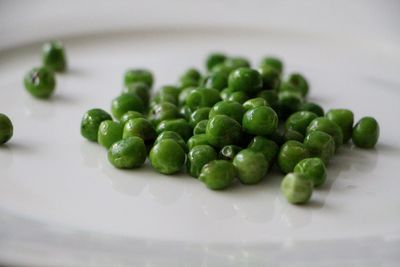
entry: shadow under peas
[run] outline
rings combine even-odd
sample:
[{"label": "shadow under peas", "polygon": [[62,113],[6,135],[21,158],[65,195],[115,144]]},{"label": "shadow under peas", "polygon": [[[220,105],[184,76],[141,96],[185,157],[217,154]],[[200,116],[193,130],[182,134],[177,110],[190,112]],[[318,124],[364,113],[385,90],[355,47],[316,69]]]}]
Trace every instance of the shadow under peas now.
[{"label": "shadow under peas", "polygon": [[7,144],[2,144],[4,145],[0,145],[0,170],[5,170],[11,168],[9,167],[13,165],[13,152],[9,145]]}]

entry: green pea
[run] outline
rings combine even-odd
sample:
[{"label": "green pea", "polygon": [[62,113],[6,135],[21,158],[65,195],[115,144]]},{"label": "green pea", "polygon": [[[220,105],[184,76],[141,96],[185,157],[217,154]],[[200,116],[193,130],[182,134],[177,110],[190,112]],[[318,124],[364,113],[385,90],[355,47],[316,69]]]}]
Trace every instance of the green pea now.
[{"label": "green pea", "polygon": [[13,134],[13,126],[11,120],[4,114],[0,113],[0,145],[1,145],[9,141],[11,138]]},{"label": "green pea", "polygon": [[228,83],[228,79],[230,71],[229,71],[222,69],[222,70],[211,73],[206,77],[204,83],[204,87],[216,89],[220,91],[227,87]]},{"label": "green pea", "polygon": [[152,143],[156,138],[157,134],[152,124],[147,120],[143,118],[136,118],[134,119],[128,120],[124,126],[123,132],[123,136],[122,134],[123,139],[133,136],[137,136],[142,138],[146,144]]},{"label": "green pea", "polygon": [[245,132],[256,135],[268,135],[274,132],[278,127],[278,117],[276,113],[272,108],[265,106],[260,106],[249,110],[243,115],[242,125]]},{"label": "green pea", "polygon": [[241,123],[244,112],[244,109],[242,105],[237,102],[233,101],[220,101],[213,106],[209,113],[209,118],[211,118],[217,115],[225,115],[235,120],[240,123]]},{"label": "green pea", "polygon": [[189,125],[194,128],[197,124],[199,122],[202,120],[204,120],[208,119],[208,118],[211,108],[207,107],[203,107],[196,110],[192,113],[191,114],[189,118]]},{"label": "green pea", "polygon": [[320,117],[324,116],[324,112],[323,108],[320,105],[310,102],[306,103],[304,103],[299,106],[298,110],[301,111],[309,111],[314,113],[319,117]]},{"label": "green pea", "polygon": [[285,123],[285,130],[292,129],[304,135],[305,134],[308,126],[317,116],[316,114],[308,111],[299,111],[294,113],[288,117]]},{"label": "green pea", "polygon": [[197,89],[193,87],[189,87],[187,88],[186,88],[182,90],[181,91],[178,97],[178,101],[180,106],[186,105],[188,95],[193,91]]},{"label": "green pea", "polygon": [[156,126],[162,121],[167,120],[176,119],[181,117],[177,106],[171,103],[167,102],[162,102],[164,103],[157,104],[153,106],[150,110],[149,114],[149,118],[155,127]]},{"label": "green pea", "polygon": [[297,131],[293,129],[289,129],[284,132],[284,137],[285,141],[293,140],[301,142],[303,142],[304,138],[304,135]]},{"label": "green pea", "polygon": [[240,104],[242,104],[248,100],[249,98],[247,94],[243,92],[232,92],[228,97],[226,100],[229,101],[235,101],[239,103]]},{"label": "green pea", "polygon": [[303,175],[313,182],[313,186],[316,187],[322,185],[326,180],[327,175],[326,168],[324,163],[320,158],[316,157],[314,158],[310,158],[304,159],[297,164],[294,169],[294,173],[298,173]]},{"label": "green pea", "polygon": [[280,75],[283,71],[283,64],[281,60],[275,57],[267,57],[263,58],[260,64],[260,67],[262,67],[266,66],[274,68]]},{"label": "green pea", "polygon": [[290,91],[283,91],[278,94],[278,102],[279,114],[281,118],[285,119],[295,112],[298,111],[299,107],[302,103],[303,99],[302,97],[299,93]]},{"label": "green pea", "polygon": [[144,118],[144,115],[142,113],[135,111],[126,111],[128,112],[124,113],[120,119],[120,123],[123,125],[125,125],[128,120],[138,118]]},{"label": "green pea", "polygon": [[186,153],[188,149],[185,142],[181,136],[177,133],[172,131],[165,131],[161,133],[160,133],[156,139],[154,143],[155,144],[156,144],[160,141],[166,139],[172,139],[176,141]]},{"label": "green pea", "polygon": [[199,86],[201,82],[200,80],[195,80],[190,78],[186,78],[181,80],[180,79],[178,86],[182,89],[190,87],[197,87]]},{"label": "green pea", "polygon": [[193,68],[190,68],[184,72],[180,77],[180,80],[181,82],[187,79],[190,79],[198,82],[201,78],[201,74],[197,69]]},{"label": "green pea", "polygon": [[215,89],[205,88],[198,88],[198,89],[191,91],[188,95],[186,99],[186,103],[190,108],[195,109],[202,107],[212,107],[213,105],[221,100],[220,96],[219,91]]},{"label": "green pea", "polygon": [[126,169],[136,168],[141,166],[145,163],[147,153],[146,151],[146,147],[143,140],[139,137],[134,136],[118,141],[111,146],[108,152],[108,158],[112,165],[113,165],[117,168]]},{"label": "green pea", "polygon": [[324,117],[318,117],[311,122],[307,128],[306,134],[307,133],[308,134],[312,132],[317,130],[320,131],[330,134],[333,138],[335,142],[335,145],[336,149],[342,145],[343,143],[343,134],[341,128],[335,123]]},{"label": "green pea", "polygon": [[258,93],[257,96],[262,98],[265,99],[269,106],[275,110],[276,112],[278,109],[278,95],[276,91],[272,90],[263,90]]},{"label": "green pea", "polygon": [[304,159],[309,157],[309,153],[306,147],[301,143],[297,141],[291,140],[290,140],[285,143],[284,143],[280,149],[278,156],[278,166],[283,173],[287,173],[292,172],[297,163]]},{"label": "green pea", "polygon": [[238,153],[235,157],[233,161],[233,165],[234,165],[237,171],[239,180],[244,184],[255,184],[261,181],[265,176],[268,170],[269,165],[263,154],[250,149],[244,149]]},{"label": "green pea", "polygon": [[271,66],[266,65],[261,67],[260,67],[259,71],[263,81],[263,89],[266,90],[272,90],[277,89],[280,83],[280,72],[275,68]]},{"label": "green pea", "polygon": [[49,98],[53,94],[56,84],[55,76],[53,72],[49,69],[45,67],[36,67],[27,73],[24,78],[24,85],[26,90],[33,96],[37,98],[43,98],[41,99]]},{"label": "green pea", "polygon": [[212,53],[207,56],[205,64],[208,71],[211,71],[213,67],[219,64],[224,63],[224,62],[226,59],[227,58],[225,54],[217,52],[213,53]]},{"label": "green pea", "polygon": [[114,117],[119,120],[127,111],[137,111],[143,113],[145,109],[145,108],[144,104],[142,100],[138,95],[131,93],[127,94],[123,94],[114,99],[113,100],[111,106],[111,110]]},{"label": "green pea", "polygon": [[247,58],[241,57],[230,57],[226,59],[223,64],[227,67],[233,70],[240,68],[250,68],[250,63]]},{"label": "green pea", "polygon": [[197,178],[200,174],[203,166],[208,163],[212,161],[217,159],[217,154],[214,149],[211,146],[207,145],[199,145],[190,150],[190,151],[188,155],[187,162],[187,169],[190,175]]},{"label": "green pea", "polygon": [[227,88],[223,89],[220,93],[220,96],[223,101],[227,101],[230,96],[231,95],[233,91],[229,88]]},{"label": "green pea", "polygon": [[135,94],[140,97],[145,107],[148,107],[150,98],[150,90],[147,84],[146,84],[142,82],[137,82],[130,84],[123,88],[122,94]]},{"label": "green pea", "polygon": [[288,173],[284,178],[281,183],[281,190],[283,194],[290,203],[295,204],[303,204],[309,201],[311,197],[313,189],[313,183],[309,180],[307,176],[299,173]]},{"label": "green pea", "polygon": [[209,145],[206,134],[199,134],[197,135],[191,136],[187,142],[187,146],[189,150],[193,149],[195,146],[202,145]]},{"label": "green pea", "polygon": [[193,130],[193,135],[204,134],[205,134],[208,121],[209,120],[202,120],[200,121],[199,121],[196,125]]},{"label": "green pea", "polygon": [[312,157],[318,157],[322,159],[326,166],[328,164],[330,159],[331,159],[335,152],[335,142],[332,136],[327,133],[320,131],[315,130],[311,132],[306,136],[304,140],[304,144],[307,149]]},{"label": "green pea", "polygon": [[130,84],[138,82],[142,82],[144,83],[150,88],[152,87],[153,83],[154,80],[153,75],[149,70],[143,69],[130,69],[126,71],[124,75],[124,82],[125,86],[129,86]]},{"label": "green pea", "polygon": [[98,134],[98,143],[104,147],[108,149],[111,145],[118,141],[122,139],[123,127],[121,123],[110,120],[104,120],[106,121],[102,121],[99,127]]},{"label": "green pea", "polygon": [[154,169],[159,172],[163,174],[172,174],[180,171],[185,162],[185,152],[181,147],[175,140],[171,139],[162,139],[158,143],[154,145],[150,152],[149,156],[150,162]]},{"label": "green pea", "polygon": [[231,162],[224,160],[214,160],[204,165],[199,176],[199,180],[203,182],[209,189],[216,190],[220,190],[225,189],[231,185],[237,175],[236,169]]},{"label": "green pea", "polygon": [[296,87],[301,93],[303,97],[307,95],[309,90],[309,86],[307,81],[301,74],[297,73],[292,73],[288,78],[287,83],[288,83]]},{"label": "green pea", "polygon": [[190,116],[193,112],[193,110],[189,107],[185,105],[179,108],[179,112],[180,116],[186,119],[187,120],[191,119],[190,118]]},{"label": "green pea", "polygon": [[234,145],[227,145],[222,148],[219,153],[219,158],[225,160],[232,161],[235,157],[242,149],[240,146]]},{"label": "green pea", "polygon": [[86,112],[82,118],[81,123],[80,129],[81,131],[81,135],[87,139],[94,142],[97,142],[98,137],[98,133],[99,127],[102,121],[108,120],[112,120],[112,117],[105,111],[101,109],[92,109]]},{"label": "green pea", "polygon": [[359,120],[355,126],[354,126],[352,134],[352,140],[354,144],[358,147],[363,148],[373,148],[376,144],[378,140],[380,131],[379,125],[377,121],[372,117],[363,117],[363,118]]},{"label": "green pea", "polygon": [[343,134],[343,143],[347,143],[350,139],[352,135],[353,126],[354,118],[353,112],[347,109],[332,109],[327,112],[325,116],[330,120],[337,124],[341,129]]},{"label": "green pea", "polygon": [[279,150],[279,146],[273,141],[262,136],[257,136],[252,139],[253,140],[249,143],[248,148],[254,151],[262,153],[267,161],[267,162],[271,163],[274,161],[277,154]]},{"label": "green pea", "polygon": [[53,41],[51,42],[45,43],[42,48],[42,64],[46,67],[53,70],[53,71],[62,72],[66,70],[67,66],[67,62],[65,54],[65,50],[63,44],[59,41]]},{"label": "green pea", "polygon": [[164,131],[172,131],[177,132],[186,142],[192,135],[192,129],[189,124],[185,119],[172,119],[170,120],[164,120],[159,123],[156,128],[157,133],[159,134],[163,132]]},{"label": "green pea", "polygon": [[255,70],[248,68],[238,68],[230,73],[228,80],[228,87],[234,92],[243,92],[247,94],[255,94],[262,90],[262,78],[259,72]]},{"label": "green pea", "polygon": [[241,134],[241,126],[238,122],[231,118],[225,115],[215,115],[214,117],[210,118],[207,124],[206,130],[206,134],[207,138],[209,144],[218,148],[221,148],[227,145],[236,144],[240,142]]},{"label": "green pea", "polygon": [[256,97],[258,98],[254,98],[250,99],[243,103],[243,108],[247,111],[254,108],[261,106],[269,106],[267,101],[264,98],[260,97]]}]

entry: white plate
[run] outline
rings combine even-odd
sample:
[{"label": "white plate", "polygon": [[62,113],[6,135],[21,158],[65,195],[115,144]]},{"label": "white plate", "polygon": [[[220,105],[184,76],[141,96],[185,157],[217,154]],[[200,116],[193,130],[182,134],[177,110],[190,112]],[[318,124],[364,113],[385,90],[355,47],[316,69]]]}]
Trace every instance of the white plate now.
[{"label": "white plate", "polygon": [[[0,111],[9,115],[15,125],[15,134],[10,143],[0,148],[0,260],[18,263],[93,266],[103,265],[192,266],[191,262],[199,262],[198,266],[257,266],[270,262],[295,263],[299,266],[317,266],[326,261],[347,264],[355,261],[365,263],[382,256],[387,264],[396,262],[400,245],[400,200],[398,166],[400,158],[400,130],[397,123],[400,107],[399,75],[400,53],[399,48],[381,49],[380,44],[360,43],[355,39],[332,39],[325,36],[257,29],[244,31],[225,28],[193,28],[186,30],[171,28],[150,29],[64,38],[69,62],[69,71],[56,77],[58,84],[54,97],[47,101],[34,99],[23,90],[22,81],[24,73],[40,63],[40,43],[28,44],[0,52]],[[83,139],[78,132],[82,113],[93,107],[109,109],[110,100],[121,92],[123,71],[130,67],[145,67],[153,70],[157,80],[156,87],[176,82],[178,75],[191,66],[202,68],[204,57],[212,50],[221,50],[233,55],[247,55],[255,65],[262,56],[272,53],[285,59],[286,72],[297,71],[304,73],[311,83],[310,100],[320,103],[324,108],[343,107],[353,110],[357,119],[371,114],[380,122],[381,136],[376,149],[364,150],[348,145],[341,148],[329,167],[328,182],[321,188],[316,190],[308,206],[295,206],[288,204],[279,192],[280,174],[270,174],[261,184],[254,186],[237,185],[223,192],[209,191],[202,183],[184,174],[169,176],[157,174],[147,166],[138,170],[126,171],[117,170],[108,163],[105,149]]]}]

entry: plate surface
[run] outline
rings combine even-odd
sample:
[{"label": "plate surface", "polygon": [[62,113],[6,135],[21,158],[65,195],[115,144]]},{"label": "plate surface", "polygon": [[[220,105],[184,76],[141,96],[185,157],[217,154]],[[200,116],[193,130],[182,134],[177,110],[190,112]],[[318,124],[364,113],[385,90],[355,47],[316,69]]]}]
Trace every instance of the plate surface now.
[{"label": "plate surface", "polygon": [[[400,49],[381,49],[380,44],[364,43],[352,39],[333,40],[325,36],[257,29],[244,31],[231,29],[194,28],[187,30],[175,28],[151,29],[68,37],[62,40],[66,46],[69,63],[69,71],[58,76],[55,96],[47,101],[35,100],[23,90],[22,81],[24,73],[40,63],[40,44],[29,44],[0,52],[0,112],[7,113],[14,123],[15,133],[10,143],[0,148],[0,206],[3,225],[2,248],[12,248],[11,244],[18,244],[20,235],[3,235],[17,227],[28,231],[41,224],[46,229],[53,227],[52,238],[67,238],[71,230],[97,237],[104,235],[111,239],[122,238],[157,243],[242,246],[268,245],[273,247],[306,242],[348,240],[356,242],[362,240],[390,240],[399,248],[400,197],[397,165],[400,161],[400,129],[396,121],[400,111],[400,78],[398,74],[400,59]],[[162,85],[175,83],[179,74],[189,67],[203,68],[203,61],[208,52],[216,50],[249,57],[255,66],[263,55],[274,54],[285,61],[285,73],[299,71],[309,79],[311,85],[310,100],[319,103],[327,110],[335,107],[348,108],[354,111],[356,120],[369,115],[374,116],[381,125],[381,136],[376,149],[364,150],[356,148],[349,144],[341,148],[329,166],[327,183],[315,191],[310,204],[306,206],[295,206],[288,204],[278,191],[282,175],[275,173],[268,175],[261,184],[254,186],[235,185],[231,189],[221,192],[210,191],[201,183],[185,174],[166,176],[155,173],[148,165],[138,170],[126,171],[117,170],[108,163],[105,150],[96,144],[84,140],[79,133],[80,119],[86,110],[96,107],[109,109],[111,99],[121,93],[123,72],[128,68],[145,67],[154,71],[157,88]],[[9,256],[6,249],[2,256]],[[21,222],[13,224],[10,220]]]}]

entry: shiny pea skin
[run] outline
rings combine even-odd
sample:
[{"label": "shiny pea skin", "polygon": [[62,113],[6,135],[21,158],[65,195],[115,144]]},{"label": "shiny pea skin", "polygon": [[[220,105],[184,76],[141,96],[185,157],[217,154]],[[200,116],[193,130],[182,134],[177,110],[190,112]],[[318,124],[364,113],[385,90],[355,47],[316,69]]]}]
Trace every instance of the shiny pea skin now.
[{"label": "shiny pea skin", "polygon": [[124,77],[124,82],[125,86],[129,86],[129,85],[137,82],[141,82],[145,83],[150,89],[152,87],[154,80],[153,75],[149,70],[143,69],[130,69],[125,72]]},{"label": "shiny pea skin", "polygon": [[278,126],[278,117],[276,113],[272,108],[265,106],[260,106],[249,110],[243,115],[242,125],[245,132],[255,135],[268,135],[272,133],[277,130]]},{"label": "shiny pea skin", "polygon": [[208,143],[217,148],[221,148],[227,145],[238,144],[241,138],[241,126],[238,122],[231,118],[225,115],[215,115],[214,117],[210,118],[207,124],[206,130],[206,134]]},{"label": "shiny pea skin", "polygon": [[244,109],[242,105],[235,101],[221,101],[217,103],[211,108],[211,109],[209,113],[209,118],[211,118],[217,115],[226,115],[240,123],[241,123],[244,112]]},{"label": "shiny pea skin", "polygon": [[303,103],[299,106],[298,110],[301,111],[309,111],[314,113],[319,117],[325,116],[324,115],[324,109],[319,105],[315,103],[309,102],[305,103]]},{"label": "shiny pea skin", "polygon": [[237,171],[239,180],[244,184],[255,184],[261,181],[265,176],[268,170],[269,165],[263,154],[250,149],[244,149],[238,153],[235,157],[233,161],[233,165],[234,165]]},{"label": "shiny pea skin", "polygon": [[306,147],[301,143],[297,141],[291,140],[290,140],[285,143],[284,143],[280,149],[278,156],[278,166],[283,173],[287,173],[292,172],[297,163],[304,159],[309,157],[309,153]]},{"label": "shiny pea skin", "polygon": [[314,187],[317,187],[325,183],[327,175],[326,168],[324,163],[320,158],[316,157],[314,158],[310,158],[304,159],[297,164],[294,169],[294,173],[298,173],[302,174],[312,181]]},{"label": "shiny pea skin", "polygon": [[191,114],[189,118],[189,125],[194,128],[197,124],[200,121],[208,119],[211,108],[209,107],[204,107],[196,110],[192,113]]},{"label": "shiny pea skin", "polygon": [[229,71],[224,70],[220,70],[209,74],[205,79],[204,83],[204,87],[216,89],[220,91],[227,87],[228,83]]},{"label": "shiny pea skin", "polygon": [[269,106],[268,102],[263,98],[261,97],[258,97],[250,99],[243,103],[243,105],[242,105],[245,111],[247,111],[254,108],[261,106]]},{"label": "shiny pea skin", "polygon": [[56,85],[56,81],[55,76],[53,71],[45,67],[35,67],[26,74],[24,78],[24,85],[26,90],[33,96],[37,98],[45,99],[50,97],[53,93]]},{"label": "shiny pea skin", "polygon": [[231,70],[235,70],[239,68],[250,68],[250,64],[249,60],[243,57],[229,57],[224,61],[223,65],[231,69]]},{"label": "shiny pea skin", "polygon": [[193,135],[204,134],[205,134],[208,121],[209,120],[201,120],[201,121],[197,123],[193,130]]},{"label": "shiny pea skin", "polygon": [[130,94],[135,94],[141,98],[145,107],[148,107],[150,98],[150,89],[147,84],[146,84],[142,82],[138,82],[130,84],[123,89],[122,94],[127,94],[132,93]]},{"label": "shiny pea skin", "polygon": [[308,111],[299,111],[294,113],[288,117],[285,123],[285,130],[292,129],[304,135],[305,134],[308,126],[317,116],[316,114]]},{"label": "shiny pea skin", "polygon": [[180,82],[184,82],[186,79],[190,79],[198,82],[201,78],[201,72],[194,68],[189,68],[179,77]]},{"label": "shiny pea skin", "polygon": [[284,132],[284,137],[285,141],[293,140],[301,142],[305,141],[304,140],[304,135],[297,131],[293,129],[289,129]]},{"label": "shiny pea skin", "polygon": [[131,119],[140,118],[144,118],[144,115],[142,113],[135,111],[127,111],[120,119],[120,123],[123,125],[125,125],[126,122]]},{"label": "shiny pea skin", "polygon": [[112,120],[112,117],[105,111],[101,109],[96,108],[88,111],[84,114],[82,118],[80,127],[81,135],[85,138],[91,141],[96,142],[97,142],[98,134],[99,127],[102,121],[108,120]]},{"label": "shiny pea skin", "polygon": [[229,88],[227,88],[223,89],[220,93],[220,96],[223,101],[227,101],[230,96],[231,95],[233,91]]},{"label": "shiny pea skin", "polygon": [[233,182],[237,175],[236,169],[231,162],[224,160],[214,160],[204,165],[199,176],[199,180],[203,182],[209,189],[216,190],[220,190],[228,188]]},{"label": "shiny pea skin", "polygon": [[262,78],[259,72],[255,70],[248,68],[238,68],[230,73],[228,80],[228,87],[234,92],[243,92],[247,94],[255,94],[262,90]]},{"label": "shiny pea skin", "polygon": [[185,142],[181,136],[177,133],[172,131],[165,131],[160,134],[159,134],[154,143],[154,145],[164,139],[172,139],[176,141],[187,154],[187,152],[188,150]]},{"label": "shiny pea skin", "polygon": [[128,94],[123,94],[113,99],[111,106],[111,110],[114,117],[119,120],[126,112],[131,111],[135,111],[143,113],[145,109],[145,106],[142,100],[138,95],[131,93],[126,93]]},{"label": "shiny pea skin", "polygon": [[282,62],[279,58],[275,57],[266,57],[261,60],[260,67],[268,66],[274,68],[280,75],[283,71],[283,67],[284,67]]},{"label": "shiny pea skin", "polygon": [[178,97],[178,101],[180,106],[182,106],[186,105],[188,95],[193,91],[197,89],[194,87],[189,87],[187,88],[186,88],[182,90],[181,91]]},{"label": "shiny pea skin", "polygon": [[313,183],[309,180],[307,176],[299,173],[288,173],[284,178],[281,183],[281,191],[288,201],[293,204],[303,204],[309,201],[312,195],[313,189]]},{"label": "shiny pea skin", "polygon": [[156,130],[158,134],[162,133],[164,131],[172,131],[177,132],[186,142],[192,135],[192,131],[193,131],[189,124],[186,120],[181,118],[182,119],[178,119],[164,120],[162,121],[157,125]]},{"label": "shiny pea skin", "polygon": [[216,52],[209,54],[206,59],[205,66],[206,64],[206,69],[209,71],[211,71],[213,67],[224,62],[226,59],[227,58],[225,54],[219,52]]},{"label": "shiny pea skin", "polygon": [[279,146],[273,141],[262,136],[257,136],[252,139],[248,146],[248,149],[254,150],[254,151],[262,153],[267,161],[267,162],[272,163],[276,157],[277,154],[279,150]]},{"label": "shiny pea skin", "polygon": [[10,140],[13,135],[13,125],[10,119],[4,114],[0,113],[0,145],[4,144]]},{"label": "shiny pea skin", "polygon": [[203,107],[211,107],[215,104],[221,100],[221,98],[218,90],[209,88],[199,88],[197,89],[192,91],[188,94],[186,99],[186,103],[190,108],[195,109]]},{"label": "shiny pea skin", "polygon": [[312,131],[306,136],[304,140],[304,144],[307,149],[312,157],[318,157],[322,159],[326,166],[329,162],[329,161],[333,156],[335,152],[335,144],[334,140],[332,136],[324,132],[320,131]]},{"label": "shiny pea skin", "polygon": [[189,107],[185,105],[184,105],[179,108],[179,112],[180,116],[186,119],[187,120],[191,119],[190,118],[190,116],[193,112],[193,110]]},{"label": "shiny pea skin", "polygon": [[121,123],[110,120],[104,120],[106,121],[102,121],[99,127],[98,134],[98,143],[102,146],[108,149],[111,145],[118,141],[122,139],[123,127]]},{"label": "shiny pea skin", "polygon": [[219,159],[228,160],[228,161],[232,161],[238,153],[242,150],[243,150],[240,146],[234,145],[227,145],[222,148],[219,153]]},{"label": "shiny pea skin", "polygon": [[181,116],[179,110],[177,106],[171,103],[167,102],[162,102],[164,103],[157,104],[151,107],[149,114],[149,119],[155,127],[156,126],[157,126],[161,121],[180,118]]},{"label": "shiny pea skin", "polygon": [[372,117],[363,117],[363,118],[359,120],[355,126],[354,126],[352,134],[352,140],[354,144],[358,147],[363,148],[373,148],[376,144],[378,140],[380,132],[380,130],[378,122]]},{"label": "shiny pea skin", "polygon": [[198,135],[191,136],[187,142],[187,146],[189,150],[193,149],[195,146],[202,145],[209,145],[208,140],[206,134],[198,134]]},{"label": "shiny pea skin", "polygon": [[226,100],[229,101],[234,101],[240,103],[238,104],[243,104],[245,102],[249,99],[249,96],[244,92],[238,91],[240,92],[231,92],[228,96]]},{"label": "shiny pea skin", "polygon": [[280,81],[280,74],[278,70],[271,66],[266,65],[261,67],[260,67],[259,71],[263,81],[263,89],[266,90],[274,90],[279,87]]},{"label": "shiny pea skin", "polygon": [[171,139],[162,139],[158,143],[154,145],[150,152],[149,156],[150,162],[154,169],[160,173],[168,175],[175,173],[181,170],[183,165],[184,165],[186,156],[184,151],[181,147],[175,140]]},{"label": "shiny pea skin", "polygon": [[52,42],[45,43],[42,48],[42,65],[57,72],[62,72],[66,70],[67,66],[67,62],[65,53],[65,49],[63,45],[60,41],[50,41]]},{"label": "shiny pea skin", "polygon": [[275,110],[276,112],[278,108],[278,95],[276,91],[274,90],[261,90],[257,95],[257,96],[262,98],[265,99],[269,106]]},{"label": "shiny pea skin", "polygon": [[323,117],[319,117],[311,121],[311,122],[307,128],[306,134],[308,134],[316,130],[328,133],[332,136],[335,142],[335,146],[337,150],[343,143],[343,134],[341,128],[335,123],[327,118]]},{"label": "shiny pea skin", "polygon": [[127,121],[124,126],[123,133],[123,137],[124,139],[132,136],[137,136],[142,138],[146,144],[148,144],[152,142],[156,139],[157,135],[155,130],[153,126],[147,119],[141,118],[136,118]]},{"label": "shiny pea skin", "polygon": [[147,154],[145,145],[143,140],[139,137],[134,136],[118,141],[111,146],[108,152],[108,158],[112,165],[113,165],[117,168],[126,169],[136,168],[142,166],[146,159]]},{"label": "shiny pea skin", "polygon": [[352,134],[353,125],[354,121],[354,117],[353,112],[347,109],[332,109],[327,112],[325,116],[330,120],[337,124],[341,129],[343,134],[343,143],[347,143],[350,139]]},{"label": "shiny pea skin", "polygon": [[279,117],[283,119],[285,119],[298,110],[303,101],[302,95],[296,92],[288,91],[284,91],[279,93],[278,94],[278,101]]},{"label": "shiny pea skin", "polygon": [[198,178],[201,172],[202,167],[206,164],[212,161],[217,159],[217,154],[214,149],[214,148],[208,145],[199,145],[194,147],[190,150],[190,151],[187,158],[187,169],[190,175],[194,177]]},{"label": "shiny pea skin", "polygon": [[290,74],[286,82],[298,88],[300,91],[303,97],[307,95],[309,91],[309,85],[307,81],[304,76],[298,73],[294,73]]}]

